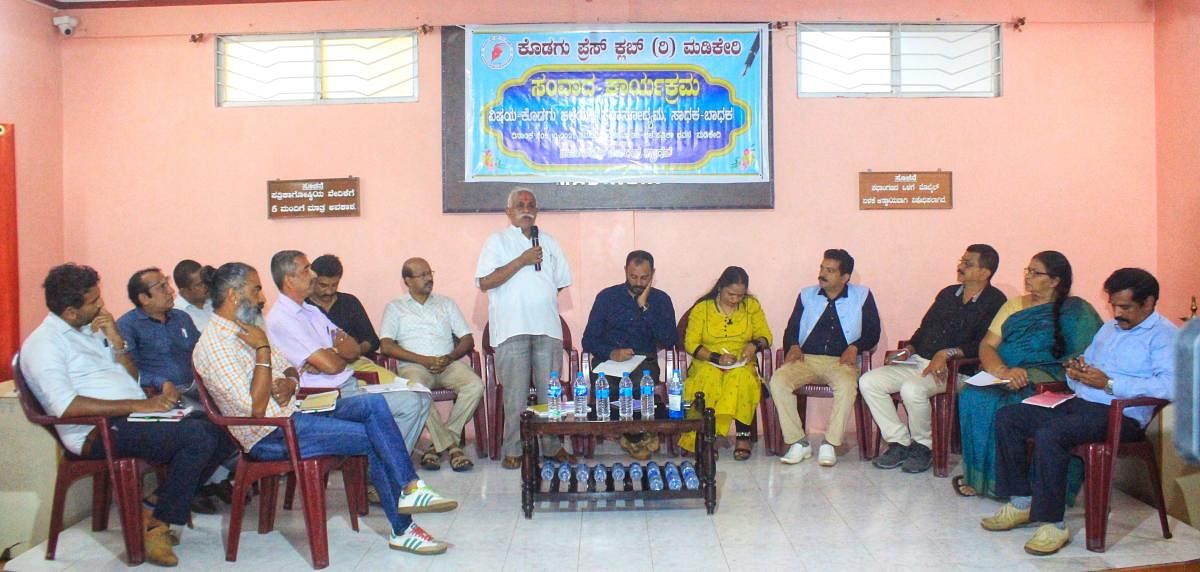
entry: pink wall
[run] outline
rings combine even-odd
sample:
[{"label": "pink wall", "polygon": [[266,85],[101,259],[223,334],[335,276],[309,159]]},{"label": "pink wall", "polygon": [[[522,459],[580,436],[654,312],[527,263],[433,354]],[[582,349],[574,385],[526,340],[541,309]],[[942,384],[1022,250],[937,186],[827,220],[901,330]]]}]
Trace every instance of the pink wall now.
[{"label": "pink wall", "polygon": [[[1004,97],[992,99],[798,99],[795,95],[794,33],[789,29],[773,32],[776,208],[770,211],[546,213],[539,225],[560,239],[574,268],[575,283],[562,294],[563,313],[578,336],[596,291],[621,279],[622,256],[631,248],[646,248],[660,257],[658,285],[673,295],[682,311],[728,263],[746,266],[776,334],[781,333],[797,289],[813,281],[821,249],[848,248],[859,261],[855,279],[874,288],[882,312],[887,346],[910,334],[937,288],[952,281],[954,262],[969,242],[990,242],[1003,256],[996,283],[1010,295],[1020,292],[1021,269],[1033,252],[1060,249],[1075,263],[1078,293],[1101,304],[1100,282],[1114,268],[1126,265],[1156,267],[1155,120],[1153,8],[1142,1],[1095,2],[808,2],[643,2],[461,3],[352,0],[343,2],[74,11],[83,22],[75,37],[63,43],[63,221],[66,258],[93,263],[107,279],[103,290],[114,313],[127,307],[122,285],[131,271],[149,264],[169,267],[183,256],[214,263],[238,258],[265,270],[271,253],[282,248],[338,253],[348,267],[343,289],[359,294],[376,321],[386,301],[400,292],[399,263],[410,255],[426,255],[438,272],[438,290],[457,299],[478,332],[486,321],[486,299],[470,282],[483,238],[506,222],[502,215],[448,215],[440,213],[440,57],[437,33],[420,39],[420,102],[409,104],[219,109],[213,105],[213,43],[189,44],[187,34],[271,32],[532,21],[612,22],[689,20],[1004,21],[1026,15],[1024,31],[1004,30]],[[363,178],[363,217],[339,221],[266,221],[262,197],[265,179],[350,176]],[[955,210],[886,213],[856,210],[856,173],[861,170],[940,169],[955,172]],[[601,225],[610,231],[598,242],[593,230]]]},{"label": "pink wall", "polygon": [[46,313],[40,285],[47,269],[63,260],[64,252],[61,222],[63,215],[62,178],[62,71],[59,48],[60,37],[50,22],[54,10],[23,0],[0,0],[0,122],[15,124],[16,140],[18,220],[20,277],[18,286],[21,300],[20,320],[22,336],[32,330]]},{"label": "pink wall", "polygon": [[1200,295],[1200,266],[1196,262],[1196,252],[1200,251],[1200,235],[1196,231],[1196,221],[1200,219],[1200,193],[1191,180],[1197,165],[1197,151],[1200,147],[1200,76],[1195,71],[1196,62],[1200,61],[1200,47],[1196,41],[1200,34],[1200,4],[1186,1],[1161,0],[1156,4],[1155,49],[1157,124],[1157,161],[1159,268],[1159,277],[1162,284],[1162,311],[1174,319],[1190,314],[1190,296]]}]

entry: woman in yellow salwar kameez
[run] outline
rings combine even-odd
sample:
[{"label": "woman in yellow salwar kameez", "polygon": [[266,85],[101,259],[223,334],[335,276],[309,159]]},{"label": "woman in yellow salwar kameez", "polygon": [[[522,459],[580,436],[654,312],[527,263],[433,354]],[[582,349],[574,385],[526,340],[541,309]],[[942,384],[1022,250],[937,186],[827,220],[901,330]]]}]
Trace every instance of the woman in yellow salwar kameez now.
[{"label": "woman in yellow salwar kameez", "polygon": [[[704,392],[707,406],[713,408],[716,416],[716,430],[719,435],[726,434],[732,420],[736,425],[735,460],[747,460],[751,454],[750,427],[761,396],[760,381],[756,366],[756,351],[770,347],[772,338],[765,316],[757,299],[747,293],[749,279],[744,269],[732,266],[725,269],[711,290],[699,299],[689,311],[683,347],[693,358],[684,383],[684,398],[691,401],[697,392]],[[679,443],[683,449],[694,452],[696,435],[690,431],[681,436]]]}]

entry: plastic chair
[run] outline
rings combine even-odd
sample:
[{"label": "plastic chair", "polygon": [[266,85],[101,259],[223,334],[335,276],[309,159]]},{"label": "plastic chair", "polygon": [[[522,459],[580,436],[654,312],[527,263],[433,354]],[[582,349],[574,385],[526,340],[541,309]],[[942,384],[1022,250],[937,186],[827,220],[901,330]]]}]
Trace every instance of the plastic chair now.
[{"label": "plastic chair", "polygon": [[[503,385],[498,379],[495,369],[495,350],[490,341],[490,323],[485,325],[482,340],[485,380],[484,406],[488,411],[487,416],[490,426],[488,433],[491,442],[490,447],[491,459],[500,460],[503,437],[504,414],[503,399]],[[569,392],[570,384],[579,370],[580,359],[578,350],[574,347],[572,334],[565,320],[560,315],[560,321],[562,329],[564,354],[568,362],[567,376],[559,375],[564,392]],[[536,401],[536,387],[530,378],[530,398]],[[580,446],[581,441],[572,439],[573,448]]]},{"label": "plastic chair", "polygon": [[[144,558],[141,475],[149,466],[146,462],[132,457],[115,457],[114,441],[108,419],[100,416],[62,418],[48,415],[29,389],[21,371],[19,353],[13,356],[12,368],[16,390],[24,413],[29,421],[46,429],[61,449],[51,510],[51,518],[45,560],[55,559],[58,538],[63,528],[63,513],[66,495],[71,485],[78,480],[89,476],[93,477],[92,531],[107,530],[110,487],[115,488],[119,516],[129,565],[142,564]],[[72,453],[62,442],[53,425],[94,425],[105,452],[104,459],[86,459]]]},{"label": "plastic chair", "polygon": [[230,438],[234,438],[241,448],[233,485],[233,500],[226,543],[226,561],[236,562],[247,493],[251,485],[257,483],[259,488],[259,516],[258,533],[264,534],[273,530],[279,477],[288,474],[299,475],[299,486],[303,501],[304,518],[314,569],[326,568],[329,563],[325,495],[328,472],[340,467],[342,471],[352,529],[358,532],[358,515],[365,509],[365,482],[367,466],[366,456],[325,456],[301,458],[296,432],[291,417],[264,418],[224,416],[209,394],[203,379],[196,375],[201,401],[210,420],[227,431],[235,426],[263,426],[283,429],[288,455],[288,459],[276,461],[263,461],[252,459],[230,431]]},{"label": "plastic chair", "polygon": [[[947,390],[930,398],[932,423],[932,465],[935,476],[943,478],[949,476],[949,453],[961,453],[961,447],[957,410],[957,377],[961,368],[979,364],[978,358],[968,358],[957,356],[947,360]],[[867,445],[868,459],[878,456],[881,443],[880,428],[875,424],[869,407],[864,407],[864,414],[870,422],[867,426],[869,428]],[[890,394],[897,407],[903,404],[900,392]],[[898,343],[897,352],[908,345],[909,340],[903,340]],[[895,352],[887,352],[888,357]]]},{"label": "plastic chair", "polygon": [[[807,397],[833,399],[833,390],[828,384],[819,382],[802,385],[793,391],[797,399],[797,409],[802,423],[806,424]],[[764,430],[766,432],[767,450],[772,455],[782,455],[784,451],[783,435],[775,408],[771,407],[770,411],[764,411]],[[864,460],[868,459],[868,433],[867,429],[868,409],[862,400],[860,394],[856,394],[854,405],[855,429],[860,458]],[[860,376],[870,370],[873,352],[869,350],[859,353]],[[776,363],[784,364],[786,353],[781,347],[776,353]]]},{"label": "plastic chair", "polygon": [[[487,409],[486,404],[482,399],[474,412],[472,423],[475,434],[477,457],[482,458],[488,457],[489,444],[487,424]],[[432,402],[456,401],[457,395],[453,390],[446,388],[431,389]],[[483,379],[482,367],[480,353],[473,349],[461,359],[468,360],[476,375]],[[379,353],[373,358],[376,363],[396,373],[399,366],[399,360]],[[462,442],[466,443],[466,433],[465,428],[462,435]]]},{"label": "plastic chair", "polygon": [[[1077,445],[1072,451],[1072,455],[1082,458],[1085,468],[1084,495],[1086,548],[1091,552],[1105,552],[1108,517],[1111,507],[1111,492],[1115,457],[1133,457],[1142,460],[1147,469],[1163,536],[1167,540],[1173,536],[1169,528],[1159,469],[1152,443],[1145,438],[1144,431],[1140,439],[1121,442],[1120,437],[1122,420],[1125,408],[1139,406],[1153,406],[1152,420],[1170,401],[1147,397],[1139,397],[1128,399],[1114,399],[1110,406],[1105,441]],[[1064,382],[1037,384],[1034,392],[1056,391],[1061,392],[1070,391]]]}]

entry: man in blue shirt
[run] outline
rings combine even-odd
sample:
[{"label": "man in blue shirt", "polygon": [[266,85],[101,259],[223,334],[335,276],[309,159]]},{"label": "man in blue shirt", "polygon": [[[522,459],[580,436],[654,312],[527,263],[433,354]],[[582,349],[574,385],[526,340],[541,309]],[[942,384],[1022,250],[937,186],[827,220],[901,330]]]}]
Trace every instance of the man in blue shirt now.
[{"label": "man in blue shirt", "polygon": [[[980,522],[986,530],[1008,530],[1032,522],[1043,523],[1024,547],[1027,552],[1037,555],[1053,554],[1069,542],[1070,536],[1064,521],[1068,463],[1074,446],[1105,440],[1108,424],[1109,406],[1113,399],[1148,397],[1172,400],[1175,378],[1174,346],[1177,328],[1154,309],[1159,295],[1159,283],[1149,272],[1134,267],[1116,270],[1103,284],[1115,317],[1102,326],[1082,356],[1065,364],[1069,384],[1077,396],[1052,409],[1021,403],[1006,406],[997,413],[994,424],[998,440],[998,495],[1012,497],[995,515]],[[1121,441],[1140,439],[1153,413],[1152,406],[1125,408],[1120,437]],[[1036,478],[1030,479],[1025,440],[1034,439],[1033,460]]]},{"label": "man in blue shirt", "polygon": [[[637,354],[647,358],[630,372],[636,384],[641,377],[639,371],[648,370],[656,381],[660,379],[660,370],[657,360],[658,350],[674,347],[678,337],[672,301],[666,293],[651,286],[654,274],[654,257],[643,249],[628,253],[625,266],[626,282],[609,287],[599,292],[592,307],[582,340],[583,351],[591,354],[591,363],[595,365],[607,360],[625,361]],[[644,461],[659,448],[657,437],[631,433],[621,439],[620,445],[634,457]],[[610,387],[620,383],[620,378],[609,377]]]}]

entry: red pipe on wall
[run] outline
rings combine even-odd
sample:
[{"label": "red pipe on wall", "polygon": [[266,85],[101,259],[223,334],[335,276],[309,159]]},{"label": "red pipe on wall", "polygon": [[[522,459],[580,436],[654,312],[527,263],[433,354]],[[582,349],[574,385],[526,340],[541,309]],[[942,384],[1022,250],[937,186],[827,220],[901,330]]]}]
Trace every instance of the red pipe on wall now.
[{"label": "red pipe on wall", "polygon": [[12,357],[19,347],[19,332],[17,222],[14,128],[12,124],[0,124],[0,380],[11,378],[12,373],[10,369]]}]

